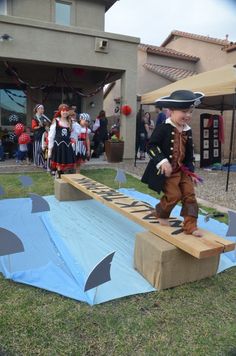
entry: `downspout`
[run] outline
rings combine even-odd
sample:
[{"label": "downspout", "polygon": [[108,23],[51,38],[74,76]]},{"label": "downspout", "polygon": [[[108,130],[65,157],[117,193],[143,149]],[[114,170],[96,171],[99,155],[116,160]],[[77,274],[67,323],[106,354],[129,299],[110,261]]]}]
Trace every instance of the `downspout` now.
[{"label": "downspout", "polygon": [[139,129],[139,124],[138,120],[142,120],[141,119],[140,115],[142,115],[142,104],[140,104],[140,108],[138,114],[136,116],[136,126],[135,141],[135,154],[134,167],[136,167],[137,157],[138,150],[137,145],[138,141],[137,143],[137,139],[139,132],[138,133]]}]

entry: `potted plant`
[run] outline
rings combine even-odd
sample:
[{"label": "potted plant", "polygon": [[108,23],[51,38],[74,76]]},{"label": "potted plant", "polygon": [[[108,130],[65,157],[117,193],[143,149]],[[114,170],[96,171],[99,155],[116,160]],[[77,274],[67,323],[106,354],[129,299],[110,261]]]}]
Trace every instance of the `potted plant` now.
[{"label": "potted plant", "polygon": [[124,141],[116,136],[117,135],[113,135],[109,140],[105,141],[105,151],[107,159],[108,162],[115,163],[120,162],[123,160],[124,148]]}]

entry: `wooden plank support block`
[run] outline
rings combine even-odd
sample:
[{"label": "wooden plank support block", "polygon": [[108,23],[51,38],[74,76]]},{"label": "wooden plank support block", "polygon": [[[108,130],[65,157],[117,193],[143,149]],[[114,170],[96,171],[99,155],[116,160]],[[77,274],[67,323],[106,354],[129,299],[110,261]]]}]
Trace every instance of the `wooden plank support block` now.
[{"label": "wooden plank support block", "polygon": [[219,255],[209,257],[202,259],[198,259],[181,250],[150,232],[137,233],[136,237],[134,257],[134,267],[142,276],[150,282],[150,284],[159,290],[173,287],[181,285],[185,283],[200,280],[212,276],[216,274],[219,262]]},{"label": "wooden plank support block", "polygon": [[149,231],[155,234],[193,256],[200,259],[217,255],[223,252],[234,250],[236,244],[210,232],[202,229],[204,237],[198,238],[192,235],[187,235],[181,232],[181,221],[176,218],[170,218],[171,226],[161,226],[155,217],[152,213],[153,208],[147,203],[135,200],[117,191],[80,174],[71,174],[69,175],[62,175],[62,180],[71,185],[92,198],[97,200],[144,227]]},{"label": "wooden plank support block", "polygon": [[55,179],[54,184],[54,189],[55,197],[60,201],[70,201],[83,200],[92,199],[92,198],[74,187],[72,185],[65,182],[61,179]]}]

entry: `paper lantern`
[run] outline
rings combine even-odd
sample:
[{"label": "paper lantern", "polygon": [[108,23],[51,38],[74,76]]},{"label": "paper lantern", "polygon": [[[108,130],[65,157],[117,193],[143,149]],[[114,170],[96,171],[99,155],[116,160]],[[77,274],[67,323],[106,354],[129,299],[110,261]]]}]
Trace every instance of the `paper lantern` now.
[{"label": "paper lantern", "polygon": [[17,123],[15,126],[14,131],[17,136],[20,136],[24,131],[24,125],[21,123]]},{"label": "paper lantern", "polygon": [[18,141],[18,143],[21,144],[28,144],[30,141],[30,137],[27,133],[23,133],[19,136]]},{"label": "paper lantern", "polygon": [[86,74],[86,70],[82,68],[73,68],[73,71],[75,75],[80,76],[84,76]]},{"label": "paper lantern", "polygon": [[122,113],[126,116],[130,115],[132,111],[132,109],[129,105],[126,105],[122,106]]}]

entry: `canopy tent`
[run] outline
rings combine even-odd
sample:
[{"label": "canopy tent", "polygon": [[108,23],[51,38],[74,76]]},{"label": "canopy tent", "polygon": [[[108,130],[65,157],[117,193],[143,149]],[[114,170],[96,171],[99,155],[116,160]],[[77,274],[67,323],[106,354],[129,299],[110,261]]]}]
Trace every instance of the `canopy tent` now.
[{"label": "canopy tent", "polygon": [[142,95],[141,100],[142,105],[146,104],[148,105],[155,104],[155,100],[160,97],[168,95],[172,92],[176,90],[185,89],[190,90],[195,92],[198,91],[205,93],[205,97],[202,101],[202,103],[198,108],[208,108],[208,109],[224,111],[233,109],[233,96],[235,92],[236,84],[236,65],[230,64],[214,70],[201,73],[178,81],[156,90],[147,93]]},{"label": "canopy tent", "polygon": [[231,132],[229,152],[228,172],[227,173],[226,191],[228,191],[229,174],[232,154],[233,144],[236,97],[236,64],[228,64],[228,65],[190,77],[178,81],[156,90],[142,95],[141,100],[141,105],[154,105],[156,99],[167,95],[176,90],[186,89],[195,92],[199,91],[205,94],[201,104],[197,107],[201,109],[205,108],[211,110],[218,110],[222,112],[226,110],[232,110],[232,117]]}]

